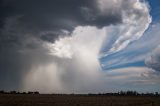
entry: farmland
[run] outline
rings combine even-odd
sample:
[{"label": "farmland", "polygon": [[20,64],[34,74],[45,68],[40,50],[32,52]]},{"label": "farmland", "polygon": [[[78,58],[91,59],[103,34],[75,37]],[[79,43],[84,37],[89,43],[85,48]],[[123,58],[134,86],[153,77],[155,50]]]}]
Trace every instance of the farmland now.
[{"label": "farmland", "polygon": [[0,106],[160,106],[160,97],[154,96],[116,96],[98,95],[59,95],[35,94],[0,94]]}]

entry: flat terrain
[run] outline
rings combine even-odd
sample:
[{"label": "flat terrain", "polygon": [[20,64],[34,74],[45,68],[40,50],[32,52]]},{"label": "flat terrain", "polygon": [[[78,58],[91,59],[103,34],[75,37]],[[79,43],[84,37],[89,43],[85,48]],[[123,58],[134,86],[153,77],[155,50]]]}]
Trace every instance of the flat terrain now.
[{"label": "flat terrain", "polygon": [[160,106],[160,97],[138,96],[114,96],[90,95],[91,96],[85,95],[52,95],[34,94],[0,94],[0,106]]}]

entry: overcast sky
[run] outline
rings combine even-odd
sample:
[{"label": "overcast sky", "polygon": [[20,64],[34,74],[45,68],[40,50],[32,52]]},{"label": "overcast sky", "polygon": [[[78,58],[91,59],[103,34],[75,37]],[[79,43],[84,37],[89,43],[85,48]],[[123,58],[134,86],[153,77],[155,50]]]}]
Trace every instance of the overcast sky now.
[{"label": "overcast sky", "polygon": [[42,93],[87,93],[110,92],[116,92],[122,90],[135,90],[139,92],[160,92],[160,45],[159,41],[160,37],[160,14],[159,10],[160,0],[77,0],[0,0],[0,89],[5,90],[34,91],[39,91]]}]

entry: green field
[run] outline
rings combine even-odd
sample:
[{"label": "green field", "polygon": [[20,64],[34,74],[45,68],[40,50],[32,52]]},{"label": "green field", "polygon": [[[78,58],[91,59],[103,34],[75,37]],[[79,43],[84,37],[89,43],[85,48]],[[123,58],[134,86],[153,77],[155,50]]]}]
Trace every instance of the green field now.
[{"label": "green field", "polygon": [[0,94],[0,106],[160,106],[160,97],[155,97],[157,96],[152,97],[146,96],[114,96],[96,95],[89,95],[91,96],[85,95],[53,95],[33,94]]}]

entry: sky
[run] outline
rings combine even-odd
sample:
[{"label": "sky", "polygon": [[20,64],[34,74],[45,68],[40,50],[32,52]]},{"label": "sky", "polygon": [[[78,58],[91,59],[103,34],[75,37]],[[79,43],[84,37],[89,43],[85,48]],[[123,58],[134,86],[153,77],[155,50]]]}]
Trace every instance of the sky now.
[{"label": "sky", "polygon": [[160,0],[88,0],[0,0],[0,89],[8,91],[14,90],[19,91],[38,91],[41,93],[95,93],[114,92],[130,90],[134,90],[138,92],[160,92],[160,29],[160,6]]}]

